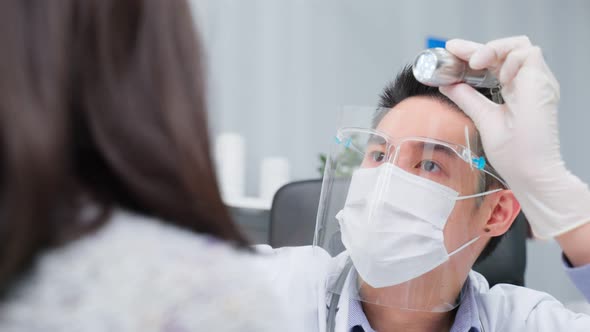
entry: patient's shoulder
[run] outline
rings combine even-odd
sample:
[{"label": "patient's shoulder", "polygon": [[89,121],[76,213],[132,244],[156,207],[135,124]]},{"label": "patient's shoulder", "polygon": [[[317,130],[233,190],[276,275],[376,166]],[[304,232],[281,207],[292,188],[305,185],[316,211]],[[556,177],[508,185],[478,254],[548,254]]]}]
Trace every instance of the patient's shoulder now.
[{"label": "patient's shoulder", "polygon": [[[91,331],[118,330],[122,331],[198,330],[247,331],[269,330],[278,326],[278,308],[269,289],[258,258],[250,253],[238,251],[221,241],[182,230],[154,220],[119,211],[104,227],[93,234],[42,256],[32,274],[22,281],[19,287],[0,307],[0,329],[4,331],[12,328],[30,331],[41,330],[63,331],[68,330]],[[256,302],[256,316],[251,308]]]}]

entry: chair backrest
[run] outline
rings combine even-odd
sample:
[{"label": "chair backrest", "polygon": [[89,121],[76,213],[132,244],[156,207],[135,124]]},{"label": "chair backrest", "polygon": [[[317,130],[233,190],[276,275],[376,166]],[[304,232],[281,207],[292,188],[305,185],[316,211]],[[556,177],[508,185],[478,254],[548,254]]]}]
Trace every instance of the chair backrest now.
[{"label": "chair backrest", "polygon": [[[276,247],[310,245],[313,241],[319,200],[322,181],[318,179],[294,182],[287,184],[278,190],[273,200],[270,217],[269,242],[271,246]],[[475,265],[473,269],[483,274],[492,286],[498,283],[506,283],[523,286],[526,263],[526,240],[528,232],[528,228],[525,217],[520,213],[512,228],[503,238],[494,252],[485,259]],[[345,249],[341,243],[330,245],[336,251]],[[345,191],[342,197],[343,201],[346,197]]]}]

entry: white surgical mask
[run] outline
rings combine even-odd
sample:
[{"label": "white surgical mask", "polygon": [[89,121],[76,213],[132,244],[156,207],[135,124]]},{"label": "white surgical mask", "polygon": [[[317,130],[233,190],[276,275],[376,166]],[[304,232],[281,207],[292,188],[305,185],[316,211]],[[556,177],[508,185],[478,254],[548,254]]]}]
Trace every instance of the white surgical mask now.
[{"label": "white surgical mask", "polygon": [[430,180],[411,174],[392,164],[387,163],[375,168],[358,169],[352,178],[344,209],[339,212],[336,217],[340,224],[343,243],[356,269],[363,280],[371,286],[377,288],[397,285],[427,273],[448,260],[451,256],[478,240],[479,236],[474,238],[449,254],[444,245],[443,229],[457,200],[482,196],[499,190],[468,196],[459,197],[456,191]]}]

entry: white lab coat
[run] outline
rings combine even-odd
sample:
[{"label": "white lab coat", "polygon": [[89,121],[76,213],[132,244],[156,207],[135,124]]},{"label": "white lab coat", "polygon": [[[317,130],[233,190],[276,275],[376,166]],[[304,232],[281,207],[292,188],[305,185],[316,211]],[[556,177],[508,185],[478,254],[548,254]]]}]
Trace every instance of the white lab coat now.
[{"label": "white lab coat", "polygon": [[[590,315],[577,314],[567,309],[558,301],[548,294],[530,289],[511,285],[496,285],[490,289],[485,278],[473,270],[468,277],[475,290],[475,297],[483,332],[500,331],[504,332],[517,331],[553,332],[558,331],[590,331]],[[256,247],[260,252],[271,255],[272,266],[269,270],[278,292],[286,297],[290,304],[293,314],[301,324],[302,331],[326,332],[326,318],[330,295],[327,291],[328,283],[333,282],[344,267],[346,256],[342,255],[333,258],[321,248],[308,246],[273,249],[265,245]],[[338,305],[339,309],[336,316],[336,331],[346,332],[349,306],[347,291],[349,287],[345,284]]]}]

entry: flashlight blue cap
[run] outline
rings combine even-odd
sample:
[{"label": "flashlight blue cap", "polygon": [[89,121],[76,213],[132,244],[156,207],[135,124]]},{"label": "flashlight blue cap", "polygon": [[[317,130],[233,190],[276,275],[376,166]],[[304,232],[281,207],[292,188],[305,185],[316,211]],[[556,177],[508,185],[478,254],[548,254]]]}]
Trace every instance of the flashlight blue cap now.
[{"label": "flashlight blue cap", "polygon": [[426,42],[426,48],[437,48],[437,47],[441,48],[445,48],[446,43],[447,39],[432,37],[427,37]]}]

